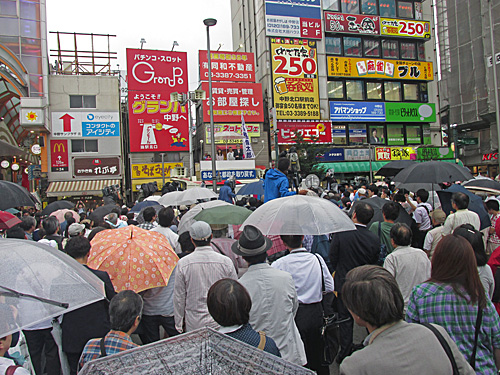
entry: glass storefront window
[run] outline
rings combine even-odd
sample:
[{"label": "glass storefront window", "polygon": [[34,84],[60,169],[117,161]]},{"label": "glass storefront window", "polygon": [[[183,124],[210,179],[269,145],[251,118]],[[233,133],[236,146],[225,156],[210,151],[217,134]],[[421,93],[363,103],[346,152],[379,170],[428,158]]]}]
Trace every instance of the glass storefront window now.
[{"label": "glass storefront window", "polygon": [[398,1],[398,16],[404,18],[413,18],[413,4],[412,2],[402,1]]},{"label": "glass storefront window", "polygon": [[343,82],[341,81],[328,81],[327,83],[328,97],[330,99],[343,99],[344,97],[343,86]]},{"label": "glass storefront window", "polygon": [[344,52],[345,56],[352,56],[361,57],[362,55],[362,51],[361,47],[362,39],[358,37],[344,37]]},{"label": "glass storefront window", "polygon": [[415,125],[417,126],[411,125],[406,126],[407,144],[421,144],[421,129],[420,125]]},{"label": "glass storefront window", "polygon": [[382,83],[378,82],[367,82],[366,84],[367,98],[369,100],[382,100]]},{"label": "glass storefront window", "polygon": [[370,132],[370,136],[369,140],[370,144],[385,144],[384,126],[383,126],[377,125],[379,126],[370,126],[369,130]]},{"label": "glass storefront window", "polygon": [[323,5],[323,9],[325,10],[336,11],[340,11],[339,6],[339,0],[324,0],[322,1]]},{"label": "glass storefront window", "polygon": [[363,40],[364,52],[364,56],[369,57],[380,57],[380,43],[378,40],[374,39],[365,39]]},{"label": "glass storefront window", "polygon": [[342,6],[342,11],[343,13],[354,14],[359,14],[359,4],[358,0],[341,0]]},{"label": "glass storefront window", "polygon": [[395,59],[399,58],[399,53],[398,42],[394,40],[383,40],[382,42],[383,58],[388,58]]},{"label": "glass storefront window", "polygon": [[404,83],[403,86],[404,99],[405,101],[409,100],[414,101],[419,101],[418,84],[414,84]]},{"label": "glass storefront window", "polygon": [[379,0],[379,13],[381,17],[396,17],[396,1],[394,0]]},{"label": "glass storefront window", "polygon": [[367,136],[366,129],[366,125],[364,124],[349,124],[349,144],[351,145],[366,144]]},{"label": "glass storefront window", "polygon": [[342,47],[341,49],[342,39],[339,37],[326,37],[325,40],[325,44],[326,52],[327,54],[340,55],[342,54]]},{"label": "glass storefront window", "polygon": [[388,101],[401,101],[401,83],[399,82],[386,82],[384,83],[385,93],[385,100]]},{"label": "glass storefront window", "polygon": [[377,13],[377,4],[376,0],[361,0],[361,13],[363,14],[376,15]]},{"label": "glass storefront window", "polygon": [[363,81],[357,80],[353,81],[346,81],[346,88],[347,100],[364,100],[364,86]]},{"label": "glass storefront window", "polygon": [[393,145],[395,146],[404,145],[404,129],[403,125],[395,124],[388,124],[387,127],[387,136],[388,142],[386,143],[390,146]]},{"label": "glass storefront window", "polygon": [[346,140],[346,126],[344,125],[333,125],[332,128],[333,144],[338,145],[346,145],[347,141]]},{"label": "glass storefront window", "polygon": [[406,59],[415,60],[417,57],[416,44],[413,42],[400,42],[401,59]]}]

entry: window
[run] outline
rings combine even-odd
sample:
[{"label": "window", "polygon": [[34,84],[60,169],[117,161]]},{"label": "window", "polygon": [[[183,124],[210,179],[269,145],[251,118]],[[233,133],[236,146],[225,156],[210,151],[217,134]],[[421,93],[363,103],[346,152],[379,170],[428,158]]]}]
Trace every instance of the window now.
[{"label": "window", "polygon": [[326,52],[327,54],[340,55],[341,55],[342,51],[341,45],[343,40],[339,37],[327,37],[325,38]]},{"label": "window", "polygon": [[402,1],[398,1],[398,13],[399,17],[406,18],[413,18],[413,4],[412,2]]},{"label": "window", "polygon": [[375,15],[378,13],[377,10],[377,4],[376,0],[361,0],[361,13],[364,14]]},{"label": "window", "polygon": [[431,135],[430,125],[428,124],[424,124],[422,125],[423,137],[423,144],[428,145],[432,144]]},{"label": "window", "polygon": [[367,82],[366,84],[367,98],[369,100],[382,100],[382,83],[378,82]]},{"label": "window", "polygon": [[96,108],[96,96],[94,95],[70,95],[70,108]]},{"label": "window", "polygon": [[404,129],[403,125],[397,124],[388,124],[387,127],[387,140],[388,140],[387,144],[390,146],[395,146],[404,145]]},{"label": "window", "polygon": [[385,100],[388,101],[401,101],[401,83],[397,82],[386,82],[384,83],[385,93]]},{"label": "window", "polygon": [[344,13],[355,14],[359,14],[359,4],[358,0],[341,0],[342,6],[342,12]]},{"label": "window", "polygon": [[418,42],[418,60],[424,61],[426,60],[425,51],[425,46],[424,42]]},{"label": "window", "polygon": [[357,37],[344,37],[344,52],[345,56],[354,56],[361,57],[362,55],[361,42],[361,38]]},{"label": "window", "polygon": [[363,41],[364,52],[364,56],[369,57],[380,57],[380,43],[378,40],[365,38]]},{"label": "window", "polygon": [[346,126],[344,125],[333,125],[332,128],[333,144],[338,145],[346,145]]},{"label": "window", "polygon": [[323,9],[325,10],[336,11],[340,11],[339,6],[339,0],[323,0]]},{"label": "window", "polygon": [[384,126],[370,126],[370,136],[369,140],[370,144],[385,144]]},{"label": "window", "polygon": [[71,143],[72,152],[74,153],[85,152],[98,152],[98,141],[96,140],[72,140]]},{"label": "window", "polygon": [[417,56],[416,45],[414,42],[400,42],[401,59],[405,59],[416,60]]},{"label": "window", "polygon": [[350,124],[349,127],[349,144],[353,145],[360,144],[366,144],[367,135],[366,132],[366,125],[364,124]]},{"label": "window", "polygon": [[327,83],[328,97],[330,99],[343,99],[344,97],[343,86],[343,82],[341,81],[328,81]]},{"label": "window", "polygon": [[390,58],[395,59],[399,58],[399,55],[398,42],[393,40],[383,40],[382,42],[383,58]]},{"label": "window", "polygon": [[419,99],[419,95],[418,84],[408,83],[404,83],[403,86],[404,100],[407,101],[418,101]]},{"label": "window", "polygon": [[379,13],[381,17],[396,17],[396,1],[394,0],[379,0]]},{"label": "window", "polygon": [[0,15],[5,16],[12,16],[16,17],[17,15],[17,8],[16,1],[14,0],[1,0],[0,3]]},{"label": "window", "polygon": [[420,125],[415,125],[417,126],[407,126],[406,128],[407,140],[407,144],[420,144],[421,142],[421,129]]},{"label": "window", "polygon": [[353,81],[346,81],[346,88],[347,100],[364,100],[364,86],[363,81],[357,80]]},{"label": "window", "polygon": [[420,90],[420,101],[426,103],[428,102],[428,87],[427,83],[424,82],[419,84]]},{"label": "window", "polygon": [[423,18],[422,3],[416,2],[414,3],[415,11],[415,19],[418,20],[422,20]]}]

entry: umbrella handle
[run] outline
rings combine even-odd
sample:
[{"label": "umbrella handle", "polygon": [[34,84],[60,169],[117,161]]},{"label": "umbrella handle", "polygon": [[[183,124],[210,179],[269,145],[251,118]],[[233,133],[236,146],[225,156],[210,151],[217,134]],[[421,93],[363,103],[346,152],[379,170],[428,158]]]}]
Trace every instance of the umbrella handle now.
[{"label": "umbrella handle", "polygon": [[45,303],[53,305],[60,307],[65,308],[65,309],[69,307],[69,304],[56,301],[32,295],[21,293],[6,287],[0,285],[0,289],[1,288],[7,291],[7,293],[4,292],[0,292],[0,294],[17,297],[31,298],[39,301]]}]

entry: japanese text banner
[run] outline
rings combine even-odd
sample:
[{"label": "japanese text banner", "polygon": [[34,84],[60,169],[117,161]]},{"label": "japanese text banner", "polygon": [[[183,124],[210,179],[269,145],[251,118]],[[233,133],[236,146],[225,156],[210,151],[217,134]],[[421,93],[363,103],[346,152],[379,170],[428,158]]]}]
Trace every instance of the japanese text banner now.
[{"label": "japanese text banner", "polygon": [[320,118],[319,103],[318,75],[316,42],[310,40],[271,38],[272,69],[273,89],[273,104],[276,109],[277,119],[303,120]]},{"label": "japanese text banner", "polygon": [[395,36],[400,37],[412,37],[430,39],[431,34],[430,21],[409,20],[405,20],[385,18],[380,18],[381,30],[381,35]]},{"label": "japanese text banner", "polygon": [[127,49],[128,98],[129,106],[130,152],[186,151],[189,149],[188,122],[188,115],[186,106],[181,106],[177,103],[170,102],[170,93],[175,92],[182,92],[187,93],[188,89],[187,64],[187,54],[183,52],[176,52],[153,50]]},{"label": "japanese text banner", "polygon": [[324,12],[325,20],[325,31],[330,32],[348,33],[370,35],[379,35],[380,31],[380,20],[378,16],[376,16],[335,13],[331,12]]},{"label": "japanese text banner", "polygon": [[[255,74],[254,53],[237,52],[233,52],[211,51],[211,66],[212,80],[217,81],[230,81],[255,82]],[[208,58],[206,50],[200,50],[199,53],[200,78],[203,82],[208,80]]]},{"label": "japanese text banner", "polygon": [[278,133],[278,144],[296,144],[298,138],[307,143],[333,143],[332,134],[332,126],[330,121],[301,121],[297,122],[291,121],[277,121]]},{"label": "japanese text banner", "polygon": [[328,67],[328,76],[337,77],[350,77],[365,78],[388,79],[418,80],[433,81],[433,62],[398,60],[376,59],[363,58],[335,57],[329,56],[327,61]]}]

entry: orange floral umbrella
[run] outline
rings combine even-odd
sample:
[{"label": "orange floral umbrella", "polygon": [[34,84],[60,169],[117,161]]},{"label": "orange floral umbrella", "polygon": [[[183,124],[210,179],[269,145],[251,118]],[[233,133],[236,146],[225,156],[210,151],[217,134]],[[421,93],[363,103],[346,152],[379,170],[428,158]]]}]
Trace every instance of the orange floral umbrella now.
[{"label": "orange floral umbrella", "polygon": [[135,226],[129,226],[122,228],[103,231],[97,234],[92,241],[92,247],[88,262],[89,267],[108,272],[115,289],[118,292],[125,290],[132,290],[136,292],[167,285],[169,278],[179,259],[166,238],[162,234],[142,229]]}]

